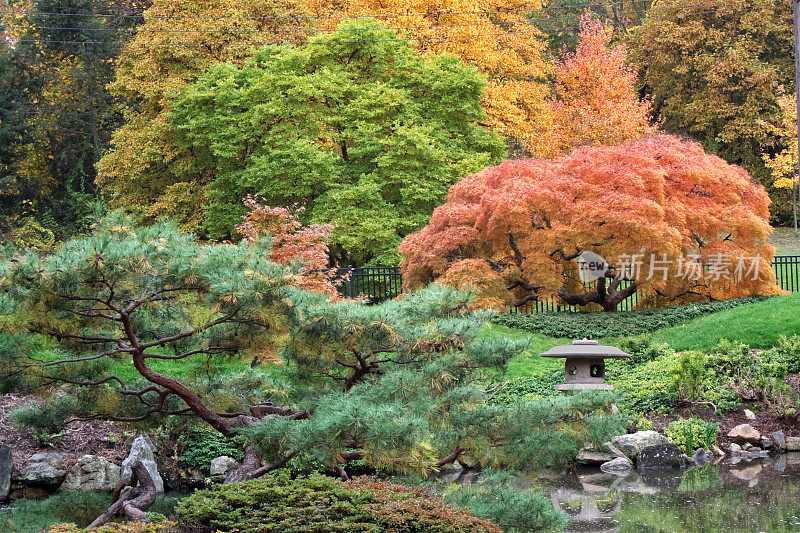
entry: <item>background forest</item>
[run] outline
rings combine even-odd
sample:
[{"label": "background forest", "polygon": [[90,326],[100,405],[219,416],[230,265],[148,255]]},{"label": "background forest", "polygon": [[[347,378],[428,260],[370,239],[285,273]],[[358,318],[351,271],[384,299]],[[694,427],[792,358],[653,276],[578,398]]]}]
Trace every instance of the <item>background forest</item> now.
[{"label": "background forest", "polygon": [[255,0],[243,3],[160,0],[149,2],[82,0],[9,1],[2,12],[4,39],[0,63],[0,228],[14,241],[47,250],[57,241],[85,232],[102,210],[123,208],[146,222],[169,217],[186,230],[208,239],[239,239],[235,227],[248,210],[241,200],[251,194],[270,206],[303,207],[297,216],[302,224],[332,224],[330,263],[398,265],[398,242],[424,225],[456,180],[511,156],[554,157],[586,145],[611,145],[659,131],[698,140],[706,150],[742,167],[770,192],[772,224],[784,225],[791,221],[791,191],[796,182],[796,143],[791,8],[786,2],[660,0],[591,4],[583,0],[553,0],[543,5],[504,0],[486,3],[418,0],[401,4],[356,0],[343,4],[317,0]]}]

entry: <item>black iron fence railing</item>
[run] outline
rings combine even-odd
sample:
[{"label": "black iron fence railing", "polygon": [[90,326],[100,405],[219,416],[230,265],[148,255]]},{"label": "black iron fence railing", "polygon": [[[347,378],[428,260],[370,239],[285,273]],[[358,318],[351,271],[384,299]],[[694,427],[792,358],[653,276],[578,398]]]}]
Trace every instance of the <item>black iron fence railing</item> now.
[{"label": "black iron fence railing", "polygon": [[[335,284],[341,295],[348,298],[363,298],[371,303],[375,303],[394,298],[400,295],[402,291],[402,280],[399,267],[356,267],[340,268],[335,270]],[[775,256],[772,263],[777,279],[777,283],[782,289],[793,292],[800,292],[800,256]],[[542,301],[538,302],[530,302],[517,310],[524,313],[545,312],[574,311],[579,310],[574,306],[566,305],[557,301]],[[620,303],[618,309],[622,311],[633,310],[643,295],[638,291]],[[630,282],[623,282],[623,288]]]}]

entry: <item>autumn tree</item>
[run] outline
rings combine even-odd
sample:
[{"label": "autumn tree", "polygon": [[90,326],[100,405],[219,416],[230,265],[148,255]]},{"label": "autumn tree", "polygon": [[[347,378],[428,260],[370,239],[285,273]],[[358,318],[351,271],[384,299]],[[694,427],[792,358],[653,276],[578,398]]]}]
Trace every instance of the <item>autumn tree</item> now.
[{"label": "autumn tree", "polygon": [[798,195],[798,153],[797,128],[797,98],[795,94],[779,96],[778,102],[782,113],[778,123],[761,122],[769,132],[775,135],[779,140],[781,146],[786,146],[783,150],[775,154],[766,153],[762,156],[768,169],[770,170],[774,188],[789,190],[792,198],[792,205],[795,236],[798,236],[798,217],[797,213]]},{"label": "autumn tree", "polygon": [[[540,32],[529,24],[528,15],[540,6],[538,1],[532,3],[519,0],[466,1],[462,0],[416,0],[406,1],[348,0],[344,2],[329,0],[304,0],[310,12],[319,17],[318,23],[320,30],[333,31],[345,17],[374,17],[392,28],[397,28],[403,38],[408,38],[415,49],[425,55],[448,53],[456,55],[468,64],[473,65],[489,79],[482,105],[488,116],[487,123],[495,130],[507,137],[511,142],[539,156],[547,155],[548,146],[542,142],[549,130],[551,119],[547,98],[549,90],[546,80],[550,70]],[[361,34],[355,30],[350,37]]]},{"label": "autumn tree", "polygon": [[302,263],[303,271],[298,285],[307,290],[320,291],[334,297],[339,296],[331,280],[328,243],[334,226],[330,224],[319,224],[303,225],[300,220],[300,216],[304,210],[302,206],[284,207],[271,207],[260,203],[254,198],[248,196],[243,203],[249,209],[236,229],[245,239],[252,242],[264,237],[265,233],[270,236],[270,259],[279,264],[289,266],[295,263]]},{"label": "autumn tree", "polygon": [[0,98],[2,102],[2,119],[0,123],[0,216],[3,229],[13,228],[31,220],[60,236],[87,230],[90,214],[98,193],[95,183],[95,164],[109,144],[111,130],[119,124],[120,116],[115,112],[113,99],[106,87],[113,75],[113,62],[120,50],[120,45],[134,29],[141,9],[135,1],[110,2],[103,0],[37,0],[15,6],[2,16],[5,37],[0,48]]},{"label": "autumn tree", "polygon": [[655,128],[650,125],[650,101],[640,99],[636,87],[636,69],[627,64],[627,52],[623,45],[610,46],[612,31],[587,14],[581,20],[580,41],[575,51],[565,53],[554,69],[556,98],[553,107],[554,126],[550,138],[556,153],[564,153],[578,146],[591,145],[613,145],[655,132]]},{"label": "autumn tree", "polygon": [[[202,244],[167,221],[143,228],[117,213],[100,222],[91,235],[66,242],[53,253],[43,256],[27,252],[5,256],[0,264],[0,326],[0,377],[44,394],[57,388],[59,398],[70,397],[73,419],[105,419],[132,422],[163,421],[166,416],[194,417],[225,435],[247,435],[253,440],[241,468],[230,475],[229,480],[253,478],[294,460],[297,467],[338,469],[343,478],[350,461],[358,460],[386,472],[422,471],[455,461],[464,450],[488,463],[529,470],[548,463],[567,464],[587,441],[603,442],[622,429],[625,418],[605,415],[612,397],[591,395],[511,408],[487,404],[489,378],[502,375],[506,362],[525,348],[524,341],[484,338],[480,334],[491,314],[469,312],[472,293],[439,286],[375,306],[330,301],[325,294],[304,291],[292,285],[297,269],[270,262],[268,238],[234,244]],[[52,350],[12,344],[13,335],[36,333]],[[262,351],[270,345],[286,364],[280,374],[262,362]],[[194,363],[209,369],[224,362],[227,371],[214,374],[187,371]],[[551,457],[544,451],[553,446],[561,451]]]},{"label": "autumn tree", "polygon": [[252,53],[253,45],[280,41],[303,42],[307,25],[304,8],[294,0],[257,0],[240,3],[220,0],[156,0],[144,13],[144,22],[139,28],[134,40],[125,47],[118,61],[114,82],[109,86],[112,93],[126,102],[124,124],[114,132],[111,149],[99,161],[97,181],[113,206],[126,208],[149,220],[168,216],[193,232],[201,229],[207,202],[204,187],[212,178],[195,151],[178,143],[169,115],[173,97],[193,82],[212,65],[219,62],[243,63]]},{"label": "autumn tree", "polygon": [[640,68],[644,91],[652,96],[654,113],[663,118],[664,131],[698,139],[707,150],[743,167],[761,184],[771,183],[770,174],[761,157],[763,152],[776,153],[785,148],[765,124],[779,122],[778,87],[783,85],[787,92],[794,92],[792,9],[789,3],[764,4],[755,0],[748,0],[724,9],[710,8],[692,0],[662,0],[653,6],[658,9],[649,21],[634,30],[629,42],[630,57]]},{"label": "autumn tree", "polygon": [[[443,201],[448,187],[462,176],[501,159],[506,154],[500,137],[480,124],[486,118],[480,104],[486,80],[451,54],[420,58],[405,41],[398,41],[396,32],[384,29],[376,22],[357,20],[343,23],[338,33],[313,37],[306,47],[264,47],[242,68],[226,63],[213,68],[174,102],[171,122],[187,148],[198,156],[210,181],[205,193],[209,203],[205,225],[211,237],[227,237],[243,213],[242,198],[252,193],[271,206],[303,202],[308,209],[301,222],[332,224],[331,253],[335,264],[397,264],[396,248],[402,238],[423,226],[435,206]],[[359,28],[359,40],[352,40],[352,30]]]},{"label": "autumn tree", "polygon": [[[622,300],[639,290],[644,300],[652,304],[701,299],[717,299],[758,294],[772,294],[778,291],[770,264],[774,249],[769,245],[769,198],[763,187],[752,182],[745,171],[703,151],[699,144],[662,134],[612,147],[584,147],[556,160],[511,160],[463,179],[451,188],[446,203],[435,210],[428,226],[405,239],[401,245],[404,288],[410,290],[434,281],[460,287],[473,286],[479,293],[482,307],[501,307],[551,299],[573,305],[598,307],[612,312]],[[597,270],[598,278],[595,283],[579,274],[577,261],[588,251],[598,255],[608,263]]]}]

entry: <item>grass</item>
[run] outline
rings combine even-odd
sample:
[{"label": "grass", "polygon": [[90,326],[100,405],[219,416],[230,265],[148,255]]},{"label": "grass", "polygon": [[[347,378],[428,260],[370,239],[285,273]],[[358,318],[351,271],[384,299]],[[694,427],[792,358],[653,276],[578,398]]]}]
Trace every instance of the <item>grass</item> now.
[{"label": "grass", "polygon": [[745,305],[697,318],[679,326],[659,330],[653,334],[653,341],[668,343],[674,350],[711,349],[723,339],[739,341],[755,348],[767,348],[776,344],[780,335],[791,335],[800,333],[800,292],[791,295],[775,297],[761,302]]},{"label": "grass", "polygon": [[800,238],[795,237],[793,228],[775,228],[771,238],[772,245],[776,247],[776,255],[800,255]]}]

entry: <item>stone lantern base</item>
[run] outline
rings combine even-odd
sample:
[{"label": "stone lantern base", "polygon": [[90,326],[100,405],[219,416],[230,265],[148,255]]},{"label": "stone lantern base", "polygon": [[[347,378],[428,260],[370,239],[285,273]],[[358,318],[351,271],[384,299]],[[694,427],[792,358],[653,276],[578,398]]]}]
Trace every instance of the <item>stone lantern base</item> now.
[{"label": "stone lantern base", "polygon": [[613,385],[604,383],[567,383],[555,385],[556,390],[564,392],[570,392],[584,390],[594,390],[609,391],[613,390]]}]

